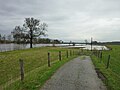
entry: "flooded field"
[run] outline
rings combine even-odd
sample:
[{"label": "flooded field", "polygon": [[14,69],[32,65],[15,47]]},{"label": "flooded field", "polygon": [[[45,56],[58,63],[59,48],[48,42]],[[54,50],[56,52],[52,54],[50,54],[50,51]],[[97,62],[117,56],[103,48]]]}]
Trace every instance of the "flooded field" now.
[{"label": "flooded field", "polygon": [[[0,52],[9,51],[14,50],[25,49],[29,48],[29,44],[0,44]],[[67,44],[54,44],[54,46],[67,47],[71,48],[74,47],[86,49],[91,50],[91,45],[80,44],[76,44],[76,46],[74,46]],[[93,44],[92,49],[103,50],[107,50],[109,49],[105,46],[98,45],[94,45]],[[33,47],[42,47],[49,46],[53,46],[53,44],[33,44]]]}]

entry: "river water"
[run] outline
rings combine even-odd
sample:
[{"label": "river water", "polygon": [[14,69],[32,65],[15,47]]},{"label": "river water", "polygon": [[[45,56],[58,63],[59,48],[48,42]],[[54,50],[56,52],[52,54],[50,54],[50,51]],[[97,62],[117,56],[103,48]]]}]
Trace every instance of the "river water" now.
[{"label": "river water", "polygon": [[[0,44],[0,52],[6,51],[17,50],[22,49],[26,49],[30,47],[30,45],[28,44],[16,44],[10,43],[12,44]],[[53,44],[33,44],[33,48],[36,47],[42,47],[49,46],[53,46]],[[69,44],[67,44],[55,44],[55,46],[65,46]]]},{"label": "river water", "polygon": [[[9,51],[13,50],[26,49],[30,47],[30,45],[28,44],[15,44],[11,43],[13,44],[0,44],[0,52]],[[91,50],[91,46],[90,45],[80,44],[76,44],[76,46],[74,46],[67,44],[55,44],[54,46],[59,46],[64,47],[62,46],[71,48],[74,47],[80,48],[83,47],[81,48],[86,49]],[[103,50],[108,50],[108,48],[106,46],[94,45],[93,44],[92,49]],[[33,44],[33,47],[43,47],[48,46],[52,46],[54,45],[52,44]]]}]

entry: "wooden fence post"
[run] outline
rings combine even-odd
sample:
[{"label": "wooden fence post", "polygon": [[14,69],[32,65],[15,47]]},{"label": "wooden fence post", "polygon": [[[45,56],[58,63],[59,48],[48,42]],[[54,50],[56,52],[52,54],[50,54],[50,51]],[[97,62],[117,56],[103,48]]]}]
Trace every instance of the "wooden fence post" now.
[{"label": "wooden fence post", "polygon": [[72,53],[70,49],[70,56],[72,56]]},{"label": "wooden fence post", "polygon": [[19,59],[20,65],[20,69],[21,81],[25,80],[24,79],[24,64],[22,59]]},{"label": "wooden fence post", "polygon": [[107,65],[106,69],[108,69],[110,61],[110,54],[108,57]]},{"label": "wooden fence post", "polygon": [[67,59],[68,57],[68,49],[66,53],[67,55]]},{"label": "wooden fence post", "polygon": [[102,50],[101,53],[100,57],[102,60]]},{"label": "wooden fence post", "polygon": [[92,50],[92,46],[93,38],[91,36],[91,52]]},{"label": "wooden fence post", "polygon": [[48,51],[48,67],[52,66],[50,64],[50,53]]},{"label": "wooden fence post", "polygon": [[99,59],[101,56],[101,51],[99,51]]},{"label": "wooden fence post", "polygon": [[61,62],[61,51],[59,51],[59,59]]},{"label": "wooden fence post", "polygon": [[100,53],[100,63],[102,60],[102,50]]},{"label": "wooden fence post", "polygon": [[79,49],[78,51],[78,55],[80,55]]}]

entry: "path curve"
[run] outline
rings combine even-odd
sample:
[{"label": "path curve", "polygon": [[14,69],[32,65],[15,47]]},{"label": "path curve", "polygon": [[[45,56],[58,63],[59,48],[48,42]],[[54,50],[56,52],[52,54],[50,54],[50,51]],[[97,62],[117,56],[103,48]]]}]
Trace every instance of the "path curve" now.
[{"label": "path curve", "polygon": [[98,77],[96,72],[95,71],[94,66],[89,56],[85,56],[85,59],[84,60],[80,60],[80,57],[78,57],[70,61],[64,65],[60,68],[58,70],[45,84],[41,89],[42,90],[106,90],[106,88],[103,83]]}]

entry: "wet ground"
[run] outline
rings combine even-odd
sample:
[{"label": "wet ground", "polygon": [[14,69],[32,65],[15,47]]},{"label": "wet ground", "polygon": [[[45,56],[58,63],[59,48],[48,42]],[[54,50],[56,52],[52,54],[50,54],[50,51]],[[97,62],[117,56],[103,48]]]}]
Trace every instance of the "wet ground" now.
[{"label": "wet ground", "polygon": [[80,58],[80,57],[74,59],[70,61],[64,65],[60,68],[58,70],[45,84],[41,89],[42,90],[106,90],[106,88],[103,83],[98,77],[93,64],[89,56],[85,56],[85,59],[84,57],[82,61]]}]

